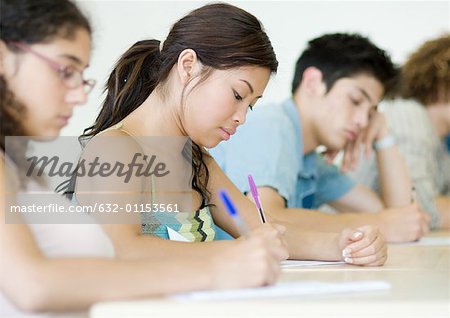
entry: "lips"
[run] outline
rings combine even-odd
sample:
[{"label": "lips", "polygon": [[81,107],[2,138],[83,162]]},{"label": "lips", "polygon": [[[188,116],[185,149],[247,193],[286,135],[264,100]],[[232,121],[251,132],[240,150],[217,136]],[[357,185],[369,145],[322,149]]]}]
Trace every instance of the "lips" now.
[{"label": "lips", "polygon": [[345,130],[345,134],[347,139],[352,141],[356,140],[357,136],[357,133],[355,131],[351,130]]},{"label": "lips", "polygon": [[228,140],[232,137],[231,136],[235,134],[236,130],[235,128],[220,128],[223,133],[222,136],[224,140]]},{"label": "lips", "polygon": [[234,135],[236,131],[236,129],[234,128],[222,128],[222,130],[223,130],[230,135]]},{"label": "lips", "polygon": [[66,126],[68,123],[68,122],[72,116],[73,115],[62,115],[57,117],[62,126]]}]

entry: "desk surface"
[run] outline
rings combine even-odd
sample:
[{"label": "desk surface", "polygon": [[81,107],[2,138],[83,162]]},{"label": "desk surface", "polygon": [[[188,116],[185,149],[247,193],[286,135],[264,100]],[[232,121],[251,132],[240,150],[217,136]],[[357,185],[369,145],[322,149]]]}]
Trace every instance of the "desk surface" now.
[{"label": "desk surface", "polygon": [[[334,265],[330,266],[289,268],[284,269],[279,281],[301,281],[312,280],[326,282],[345,282],[363,280],[382,280],[391,283],[391,290],[380,292],[347,293],[339,295],[328,295],[298,296],[270,299],[260,299],[239,301],[197,302],[182,303],[167,299],[156,299],[141,301],[107,302],[97,304],[91,308],[91,318],[132,317],[270,317],[402,317],[450,318],[450,245],[434,245],[389,245],[389,259],[383,267],[360,267],[349,265]],[[430,238],[442,237],[450,239],[450,232],[437,232],[429,235]]]}]

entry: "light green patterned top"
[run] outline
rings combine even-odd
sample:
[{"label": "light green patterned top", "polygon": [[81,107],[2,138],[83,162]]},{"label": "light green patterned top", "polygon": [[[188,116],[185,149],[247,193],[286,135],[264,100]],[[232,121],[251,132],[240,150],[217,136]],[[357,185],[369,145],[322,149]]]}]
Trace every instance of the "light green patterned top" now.
[{"label": "light green patterned top", "polygon": [[[165,239],[169,239],[167,227],[169,227],[177,232],[188,240],[193,242],[204,241],[213,241],[216,235],[216,228],[208,206],[193,212],[147,212],[141,213],[142,224],[141,228],[143,234],[155,235]],[[157,202],[153,177],[152,179],[151,198],[152,207]],[[133,137],[130,133],[123,129],[123,123],[118,123],[110,129],[118,129]]]}]

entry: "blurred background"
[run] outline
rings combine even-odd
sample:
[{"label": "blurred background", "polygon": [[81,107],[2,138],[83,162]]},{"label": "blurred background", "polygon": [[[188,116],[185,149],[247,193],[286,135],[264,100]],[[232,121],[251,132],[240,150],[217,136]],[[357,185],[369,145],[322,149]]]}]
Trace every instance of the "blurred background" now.
[{"label": "blurred background", "polygon": [[[388,51],[395,63],[402,63],[406,57],[424,41],[450,30],[450,1],[360,1],[227,1],[254,14],[263,24],[272,42],[280,64],[278,74],[272,78],[262,100],[257,105],[262,105],[272,101],[281,101],[290,95],[290,87],[296,60],[308,41],[324,33],[337,32],[357,32],[369,37],[375,44]],[[85,74],[87,78],[96,78],[97,85],[89,97],[88,104],[77,108],[69,124],[61,133],[66,136],[78,136],[83,129],[91,125],[96,117],[103,99],[103,86],[114,64],[121,54],[137,41],[145,39],[157,39],[163,41],[166,37],[172,24],[190,11],[212,1],[98,1],[90,0],[77,2],[90,19],[94,29],[91,65]]]}]

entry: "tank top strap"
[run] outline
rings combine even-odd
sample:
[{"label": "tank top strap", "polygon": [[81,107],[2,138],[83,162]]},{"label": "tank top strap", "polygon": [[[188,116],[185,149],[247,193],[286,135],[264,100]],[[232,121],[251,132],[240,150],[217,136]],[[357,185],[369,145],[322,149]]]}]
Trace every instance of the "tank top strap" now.
[{"label": "tank top strap", "polygon": [[132,137],[134,137],[134,135],[130,133],[130,132],[123,128],[123,122],[120,122],[116,124],[108,128],[107,128],[96,135],[99,135],[111,130],[119,130]]},{"label": "tank top strap", "polygon": [[[119,122],[119,123],[105,129],[94,136],[94,137],[99,136],[108,131],[115,130],[119,130],[123,132],[134,139],[139,145],[142,148],[141,144],[139,142],[133,134],[132,134],[128,131],[124,129],[123,128],[123,122]],[[77,185],[76,184],[76,177],[74,180],[74,184],[72,185],[73,189],[68,193],[72,193],[72,199],[75,198],[74,203],[78,202],[76,198]],[[83,147],[81,151],[80,158],[82,157],[86,147]],[[58,187],[62,185],[61,183]],[[62,190],[64,190],[63,187]]]},{"label": "tank top strap", "polygon": [[155,179],[153,175],[151,177],[151,203],[153,207],[153,204],[157,204],[156,195],[156,190]]}]

